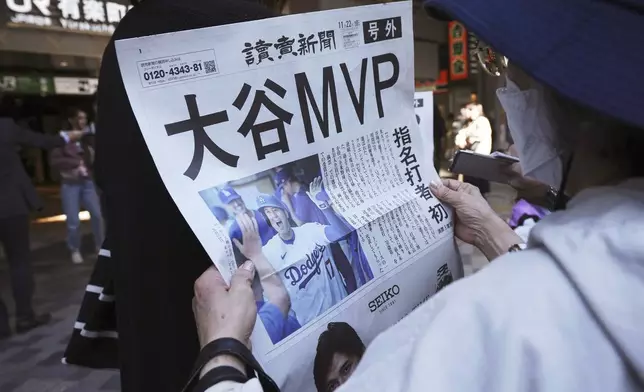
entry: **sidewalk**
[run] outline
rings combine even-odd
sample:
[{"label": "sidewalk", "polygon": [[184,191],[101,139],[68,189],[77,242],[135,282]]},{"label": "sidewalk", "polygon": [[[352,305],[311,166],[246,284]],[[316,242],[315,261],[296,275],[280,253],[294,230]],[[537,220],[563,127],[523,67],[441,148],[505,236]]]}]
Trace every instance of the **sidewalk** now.
[{"label": "sidewalk", "polygon": [[[33,304],[38,312],[50,312],[54,318],[51,323],[22,335],[15,335],[0,343],[0,392],[118,392],[120,388],[118,371],[96,371],[61,364],[61,360],[78,313],[83,294],[93,268],[95,257],[91,236],[84,236],[82,248],[86,262],[80,265],[72,264],[64,242],[66,233],[65,222],[43,223],[31,223],[31,257],[36,283],[36,291]],[[58,187],[39,187],[38,190],[44,205],[43,210],[33,216],[33,220],[62,214]],[[8,266],[0,251],[0,294],[7,305],[13,315],[14,305],[10,289]],[[83,222],[81,231],[85,234],[91,231],[89,222]]]},{"label": "sidewalk", "polygon": [[[37,224],[32,221],[30,237],[31,237],[31,251],[39,249],[58,243],[64,239],[66,234],[65,221]],[[54,186],[39,186],[37,189],[43,204],[43,209],[33,214],[31,219],[35,220],[40,218],[56,216],[63,214],[60,197],[60,186],[56,185]],[[89,224],[84,223],[81,227],[82,234],[86,234],[91,232],[91,228]]]},{"label": "sidewalk", "polygon": [[[93,246],[90,238],[85,236],[83,246],[86,263],[79,265],[72,264],[64,243],[59,240],[58,244],[46,246],[31,253],[37,288],[34,300],[37,312],[52,312],[53,321],[48,325],[31,331],[23,335],[16,335],[0,343],[0,392],[119,392],[119,372],[90,370],[61,364],[61,360],[74,324],[86,284],[93,269],[95,255],[91,255]],[[13,308],[6,264],[3,260],[0,264],[0,293],[12,311]]]}]

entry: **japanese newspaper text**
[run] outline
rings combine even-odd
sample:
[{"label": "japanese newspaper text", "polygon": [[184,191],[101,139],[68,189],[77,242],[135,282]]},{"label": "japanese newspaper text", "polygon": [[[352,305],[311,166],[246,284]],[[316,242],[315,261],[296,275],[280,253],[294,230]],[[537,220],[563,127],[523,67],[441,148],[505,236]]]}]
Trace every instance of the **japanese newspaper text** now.
[{"label": "japanese newspaper text", "polygon": [[[252,338],[253,352],[268,374],[287,392],[333,390],[353,368],[373,339],[451,281],[462,276],[462,266],[453,241],[452,212],[432,195],[428,185],[439,178],[433,167],[431,114],[421,123],[414,111],[414,74],[412,1],[407,1],[288,16],[182,32],[116,41],[118,60],[129,99],[147,145],[167,189],[207,253],[227,280],[244,261],[252,260],[257,270],[254,286],[258,315]],[[423,107],[432,108],[431,93],[422,95]]]}]

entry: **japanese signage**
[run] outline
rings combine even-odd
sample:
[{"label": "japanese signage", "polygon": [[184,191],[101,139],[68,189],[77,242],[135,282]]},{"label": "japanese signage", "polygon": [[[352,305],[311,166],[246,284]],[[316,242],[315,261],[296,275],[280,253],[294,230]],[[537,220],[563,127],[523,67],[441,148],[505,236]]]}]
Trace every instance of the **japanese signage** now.
[{"label": "japanese signage", "polygon": [[91,95],[96,92],[98,85],[98,78],[74,77],[54,77],[43,75],[18,75],[0,74],[0,92],[28,95],[39,95],[43,96],[56,94],[63,95]]},{"label": "japanese signage", "polygon": [[452,81],[468,79],[469,75],[469,65],[470,59],[468,56],[468,34],[465,28],[461,23],[453,21],[448,24],[449,66],[450,80]]},{"label": "japanese signage", "polygon": [[109,35],[113,33],[117,24],[124,16],[130,7],[128,0],[111,0],[107,1],[101,0],[5,0],[7,11],[9,15],[9,26],[23,26],[45,28],[61,29],[66,31],[102,34]]},{"label": "japanese signage", "polygon": [[54,93],[54,87],[52,78],[44,76],[10,75],[0,75],[0,92],[29,95],[49,95]]},{"label": "japanese signage", "polygon": [[[453,243],[452,212],[430,193],[429,183],[439,178],[432,165],[432,96],[421,95],[414,106],[414,84],[412,2],[396,2],[385,5],[368,6],[296,15],[116,42],[117,57],[130,102],[157,169],[171,196],[216,266],[228,280],[240,265],[250,259],[256,266],[257,320],[252,338],[254,354],[284,392],[316,390],[313,374],[326,374],[328,369],[314,369],[317,341],[331,323],[356,333],[365,345],[447,283],[446,270],[456,279],[463,275]],[[413,106],[419,114],[422,133]]]},{"label": "japanese signage", "polygon": [[61,77],[55,77],[54,82],[56,93],[62,95],[91,95],[96,92],[98,85],[98,79],[96,78]]},{"label": "japanese signage", "polygon": [[475,75],[479,73],[479,61],[477,51],[478,42],[478,38],[472,33],[468,33],[468,38],[469,70],[469,75]]}]

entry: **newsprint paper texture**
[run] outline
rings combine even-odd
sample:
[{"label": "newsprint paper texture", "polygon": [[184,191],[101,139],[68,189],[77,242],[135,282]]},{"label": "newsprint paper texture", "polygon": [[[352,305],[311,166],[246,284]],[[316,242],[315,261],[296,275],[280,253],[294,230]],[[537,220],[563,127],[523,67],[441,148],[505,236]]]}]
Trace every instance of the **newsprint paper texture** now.
[{"label": "newsprint paper texture", "polygon": [[[382,331],[398,321],[442,287],[462,276],[462,266],[453,241],[452,212],[429,192],[429,181],[438,179],[426,143],[432,136],[420,134],[414,110],[414,91],[412,1],[407,1],[311,13],[118,41],[116,45],[121,72],[132,107],[152,157],[169,192],[210,257],[227,280],[242,262],[252,259],[259,272],[254,284],[258,315],[252,338],[253,353],[284,391],[332,390],[359,361],[363,349]],[[349,345],[358,349],[339,370],[334,367],[341,355],[332,349]]]}]

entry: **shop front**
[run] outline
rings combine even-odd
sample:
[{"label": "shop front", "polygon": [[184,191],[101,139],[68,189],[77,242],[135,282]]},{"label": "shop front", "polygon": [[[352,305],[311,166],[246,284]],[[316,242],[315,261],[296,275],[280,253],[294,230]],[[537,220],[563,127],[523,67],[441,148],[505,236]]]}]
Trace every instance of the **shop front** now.
[{"label": "shop front", "polygon": [[[111,35],[130,7],[128,0],[0,0],[0,116],[13,118],[22,126],[42,133],[55,133],[66,127],[65,115],[70,107],[78,107],[86,111],[92,118],[93,96],[97,89],[101,57]],[[47,165],[46,154],[38,150],[24,149],[22,153],[25,166],[35,182],[40,183],[51,181],[54,176],[50,175]]]},{"label": "shop front", "polygon": [[505,121],[503,111],[496,97],[496,91],[504,81],[500,78],[491,77],[480,68],[477,51],[477,46],[478,39],[465,28],[461,23],[454,21],[448,24],[448,46],[447,50],[448,58],[449,77],[448,98],[450,111],[457,118],[462,106],[472,102],[476,102],[482,105],[486,116],[490,121],[493,131],[493,149],[502,149],[507,147],[504,123]]}]

